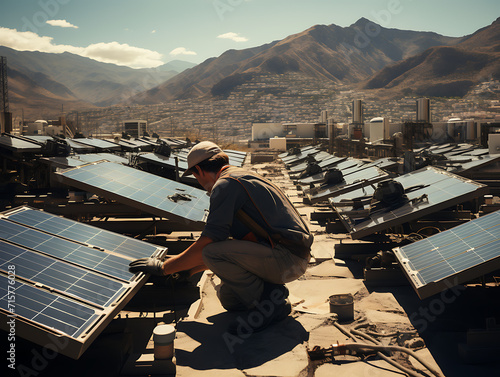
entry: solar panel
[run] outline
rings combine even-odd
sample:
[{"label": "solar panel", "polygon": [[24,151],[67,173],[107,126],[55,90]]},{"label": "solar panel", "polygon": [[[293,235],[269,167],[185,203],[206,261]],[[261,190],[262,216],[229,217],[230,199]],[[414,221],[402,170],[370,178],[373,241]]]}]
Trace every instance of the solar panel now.
[{"label": "solar panel", "polygon": [[304,148],[301,152],[301,153],[284,157],[283,156],[282,161],[285,165],[289,166],[298,163],[306,158],[308,157],[306,156],[317,154],[320,150],[316,148],[310,148],[306,149]]},{"label": "solar panel", "polygon": [[92,153],[90,154],[76,154],[72,156],[64,157],[42,157],[40,160],[49,164],[53,167],[62,168],[68,168],[80,166],[86,164],[90,162],[95,162],[99,161],[104,160],[117,163],[128,164],[129,160],[126,158],[110,153]]},{"label": "solar panel", "polygon": [[105,140],[88,138],[79,138],[77,139],[73,139],[75,142],[89,146],[99,149],[115,150],[119,151],[121,149],[120,145],[117,144],[113,142]]},{"label": "solar panel", "polygon": [[487,166],[496,162],[500,161],[500,155],[488,155],[480,158],[476,158],[469,162],[458,163],[451,165],[453,166],[448,166],[446,170],[461,175],[470,171],[473,171],[479,168],[483,168]]},{"label": "solar panel", "polygon": [[209,199],[205,191],[174,181],[126,166],[108,162],[100,162],[86,165],[55,173],[61,177],[63,183],[109,198],[151,214],[186,223],[191,226],[194,230],[203,229],[209,206]]},{"label": "solar panel", "polygon": [[81,139],[68,139],[67,137],[66,141],[70,146],[74,152],[80,153],[87,152],[95,151],[97,149],[94,147],[89,145],[81,144],[76,141]]},{"label": "solar panel", "polygon": [[494,271],[500,268],[500,211],[496,211],[453,228],[405,246],[393,250],[398,261],[418,295],[422,299],[444,290]]},{"label": "solar panel", "polygon": [[[327,167],[330,168],[334,167],[338,169],[347,174],[347,170],[356,170],[361,167],[365,165],[361,160],[353,159],[350,158],[348,159],[341,158],[340,162]],[[324,180],[326,171],[321,173],[313,175],[309,177],[303,178],[297,181],[297,184],[302,185],[308,185],[312,183],[316,183]]]},{"label": "solar panel", "polygon": [[[12,295],[15,294],[16,335],[27,339],[43,346],[53,342],[52,336],[60,337],[67,345],[58,352],[73,358],[79,358],[97,336],[146,281],[144,273],[132,274],[128,271],[128,263],[137,257],[164,256],[167,249],[106,231],[27,207],[20,207],[0,214],[0,327],[6,329],[8,317],[12,315]],[[8,273],[15,268],[15,275]]]},{"label": "solar panel", "polygon": [[[314,158],[317,163],[321,162],[326,159],[331,159],[332,155],[323,151],[313,155]],[[293,166],[289,166],[289,170],[294,173],[300,172],[306,169],[308,164],[307,162],[302,162]]]},{"label": "solar panel", "polygon": [[479,149],[475,149],[472,151],[465,153],[467,155],[474,156],[478,156],[485,155],[489,154],[489,149],[487,148],[477,148]]},{"label": "solar panel", "polygon": [[[305,153],[310,150],[316,150],[316,148],[314,146],[310,145],[300,149],[301,153]],[[278,155],[278,159],[279,158],[283,160],[286,157],[290,157],[295,155],[290,155],[288,151],[286,152],[284,152]]]},{"label": "solar panel", "polygon": [[34,152],[41,152],[42,146],[35,142],[31,142],[19,139],[5,135],[0,135],[0,147],[13,151],[18,152],[27,152],[25,153]]},{"label": "solar panel", "polygon": [[[395,208],[386,208],[376,211],[370,212],[370,200],[376,188],[368,186],[329,199],[331,205],[337,213],[354,240],[371,234],[421,217],[429,214],[486,194],[488,190],[487,186],[455,175],[433,167],[428,167],[393,179],[401,184],[405,189],[409,202]],[[357,198],[359,199],[356,204],[352,201]]]},{"label": "solar panel", "polygon": [[113,153],[91,153],[89,154],[78,154],[74,155],[74,157],[85,163],[98,162],[96,161],[105,160],[111,162],[113,162],[128,165],[126,164],[130,164],[128,159]]},{"label": "solar panel", "polygon": [[329,186],[314,188],[312,192],[304,197],[303,202],[307,204],[311,204],[327,200],[327,199],[364,186],[373,184],[388,177],[388,174],[382,170],[376,167],[371,167],[364,169],[359,169],[349,174],[344,175],[344,182]]},{"label": "solar panel", "polygon": [[[145,161],[172,168],[176,168],[175,157],[172,155],[168,157],[158,154],[152,153],[144,153],[138,155],[137,158],[142,161]],[[188,166],[187,161],[178,160],[179,169],[183,171],[187,170]]]}]

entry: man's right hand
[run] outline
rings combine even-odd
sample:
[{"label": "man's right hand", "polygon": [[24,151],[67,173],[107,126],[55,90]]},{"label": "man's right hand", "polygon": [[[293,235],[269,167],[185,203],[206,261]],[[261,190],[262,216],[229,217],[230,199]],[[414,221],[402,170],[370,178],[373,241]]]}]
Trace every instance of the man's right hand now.
[{"label": "man's right hand", "polygon": [[132,261],[129,265],[129,271],[132,273],[144,272],[145,273],[158,276],[164,276],[163,267],[163,261],[157,258],[142,258]]}]

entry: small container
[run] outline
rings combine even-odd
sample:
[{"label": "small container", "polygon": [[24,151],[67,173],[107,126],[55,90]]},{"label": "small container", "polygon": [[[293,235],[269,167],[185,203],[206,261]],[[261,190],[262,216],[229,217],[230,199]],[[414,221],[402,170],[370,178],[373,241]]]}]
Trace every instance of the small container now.
[{"label": "small container", "polygon": [[349,321],[354,319],[354,311],[353,298],[352,294],[337,294],[329,297],[330,313],[337,313],[339,321]]},{"label": "small container", "polygon": [[173,342],[175,338],[175,330],[174,326],[170,325],[159,325],[154,328],[153,332],[154,352],[154,358],[160,360],[168,359],[172,359],[174,355],[174,347]]}]

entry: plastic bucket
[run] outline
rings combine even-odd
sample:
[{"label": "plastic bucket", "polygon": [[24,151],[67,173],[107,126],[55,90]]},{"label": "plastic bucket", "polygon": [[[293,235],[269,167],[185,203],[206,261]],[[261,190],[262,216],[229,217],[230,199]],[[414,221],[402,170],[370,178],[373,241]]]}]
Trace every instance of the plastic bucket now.
[{"label": "plastic bucket", "polygon": [[353,298],[352,294],[337,294],[329,296],[330,313],[337,313],[339,321],[348,321],[354,319],[354,309]]}]

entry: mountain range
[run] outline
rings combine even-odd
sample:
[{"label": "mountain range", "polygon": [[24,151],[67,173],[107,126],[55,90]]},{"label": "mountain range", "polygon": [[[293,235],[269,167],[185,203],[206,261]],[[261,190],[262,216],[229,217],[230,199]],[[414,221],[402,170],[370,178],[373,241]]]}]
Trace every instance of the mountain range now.
[{"label": "mountain range", "polygon": [[45,106],[60,109],[62,103],[68,110],[87,107],[133,104],[145,105],[204,96],[216,98],[228,96],[233,89],[250,80],[258,81],[260,76],[293,74],[350,86],[358,90],[369,90],[397,96],[411,95],[428,96],[463,96],[475,85],[487,79],[500,79],[500,19],[468,36],[460,37],[447,37],[435,33],[385,28],[362,17],[355,23],[347,27],[333,25],[316,25],[300,33],[256,47],[239,50],[228,50],[216,58],[211,58],[197,65],[176,60],[154,69],[136,69],[99,62],[69,53],[56,54],[20,51],[0,46],[0,56],[7,56],[9,71],[9,90],[11,102],[16,105],[34,108]]},{"label": "mountain range", "polygon": [[132,95],[155,86],[196,64],[177,60],[172,61],[154,69],[135,69],[97,61],[67,52],[59,54],[30,51],[19,51],[0,45],[0,56],[7,56],[9,93],[9,100],[14,104],[30,107],[44,106],[60,108],[63,103],[68,109],[99,106],[109,106],[120,102]]},{"label": "mountain range", "polygon": [[281,74],[289,72],[295,72],[322,80],[330,80],[337,83],[350,84],[362,81],[387,66],[406,59],[435,46],[454,46],[461,42],[462,38],[445,37],[431,32],[418,32],[384,28],[362,17],[354,24],[344,28],[336,25],[316,25],[302,32],[274,42],[254,48],[242,50],[228,50],[218,58],[210,59],[176,76],[162,84],[130,99],[132,103],[148,104],[207,94],[224,95],[237,85],[250,80],[261,74]]}]

